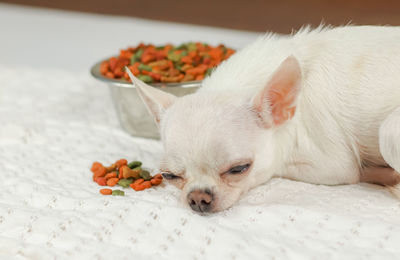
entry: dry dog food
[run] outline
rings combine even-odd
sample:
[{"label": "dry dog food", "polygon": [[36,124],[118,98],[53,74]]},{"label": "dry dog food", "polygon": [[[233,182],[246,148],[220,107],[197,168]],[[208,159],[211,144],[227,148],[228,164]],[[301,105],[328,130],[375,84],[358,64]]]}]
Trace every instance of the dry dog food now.
[{"label": "dry dog food", "polygon": [[120,50],[119,56],[111,58],[101,64],[100,69],[101,74],[109,78],[130,80],[129,76],[125,70],[126,65],[136,77],[147,83],[151,83],[164,82],[168,83],[201,80],[212,73],[212,69],[236,52],[232,49],[228,48],[221,44],[215,47],[203,43],[197,42],[195,43],[190,43],[174,46],[170,44],[163,46],[159,46],[140,44],[138,46]]},{"label": "dry dog food", "polygon": [[103,189],[100,189],[100,193],[104,195],[111,195],[112,194],[112,190],[107,188]]},{"label": "dry dog food", "polygon": [[[162,183],[163,178],[161,174],[157,174],[153,176],[147,171],[141,168],[142,164],[140,161],[135,161],[128,163],[127,159],[120,159],[110,166],[107,167],[97,161],[92,164],[91,170],[93,174],[93,179],[98,185],[102,186],[106,186],[113,187],[117,185],[126,188],[130,187],[136,191],[139,191],[156,186]],[[113,190],[109,188],[100,189],[100,193],[104,195],[124,196],[125,192],[121,190]]]}]

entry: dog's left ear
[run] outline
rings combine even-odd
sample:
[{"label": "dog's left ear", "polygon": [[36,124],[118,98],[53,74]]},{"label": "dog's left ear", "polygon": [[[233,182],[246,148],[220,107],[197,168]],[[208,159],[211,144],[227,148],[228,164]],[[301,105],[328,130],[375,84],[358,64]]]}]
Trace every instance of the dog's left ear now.
[{"label": "dog's left ear", "polygon": [[158,125],[160,123],[162,116],[167,108],[171,106],[175,101],[177,97],[173,95],[157,89],[153,87],[148,85],[134,76],[128,68],[126,68],[127,73],[128,73],[132,83],[136,88],[140,97],[145,104],[148,110],[153,116]]},{"label": "dog's left ear", "polygon": [[297,59],[293,56],[290,56],[284,60],[273,74],[267,84],[256,96],[253,100],[253,107],[261,119],[265,127],[277,126],[282,124],[294,116],[296,108],[296,101],[301,85],[302,78],[300,65]]}]

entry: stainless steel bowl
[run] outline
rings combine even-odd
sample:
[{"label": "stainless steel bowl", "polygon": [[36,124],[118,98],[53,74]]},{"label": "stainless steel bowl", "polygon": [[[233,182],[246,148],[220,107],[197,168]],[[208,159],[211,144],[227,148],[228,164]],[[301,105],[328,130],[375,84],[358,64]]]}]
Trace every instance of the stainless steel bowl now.
[{"label": "stainless steel bowl", "polygon": [[[149,138],[159,139],[159,133],[158,128],[154,120],[147,110],[139,96],[134,86],[129,82],[125,80],[110,79],[103,76],[100,72],[100,65],[104,60],[92,65],[91,72],[92,76],[97,79],[106,83],[109,87],[114,104],[122,127],[129,133],[134,136]],[[189,81],[191,82],[177,83],[162,83],[148,84],[154,87],[177,96],[182,96],[193,93],[201,86],[201,81]]]}]

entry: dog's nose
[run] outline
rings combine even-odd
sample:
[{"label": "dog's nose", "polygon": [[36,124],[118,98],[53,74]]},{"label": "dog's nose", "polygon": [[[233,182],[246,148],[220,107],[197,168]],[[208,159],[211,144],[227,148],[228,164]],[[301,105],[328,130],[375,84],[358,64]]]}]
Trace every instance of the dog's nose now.
[{"label": "dog's nose", "polygon": [[190,192],[187,197],[189,205],[194,211],[203,212],[207,212],[211,211],[213,204],[213,196],[212,192],[208,189],[203,190],[197,189]]}]

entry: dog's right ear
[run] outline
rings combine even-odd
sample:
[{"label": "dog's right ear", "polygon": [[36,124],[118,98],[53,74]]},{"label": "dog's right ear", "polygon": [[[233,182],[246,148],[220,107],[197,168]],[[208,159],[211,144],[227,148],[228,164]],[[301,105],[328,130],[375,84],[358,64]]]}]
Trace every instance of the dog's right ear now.
[{"label": "dog's right ear", "polygon": [[128,68],[126,68],[127,73],[128,73],[132,83],[136,88],[140,97],[145,104],[148,110],[153,116],[158,124],[161,120],[162,116],[168,107],[169,107],[176,101],[177,97],[173,95],[157,89],[148,85],[134,76]]}]

